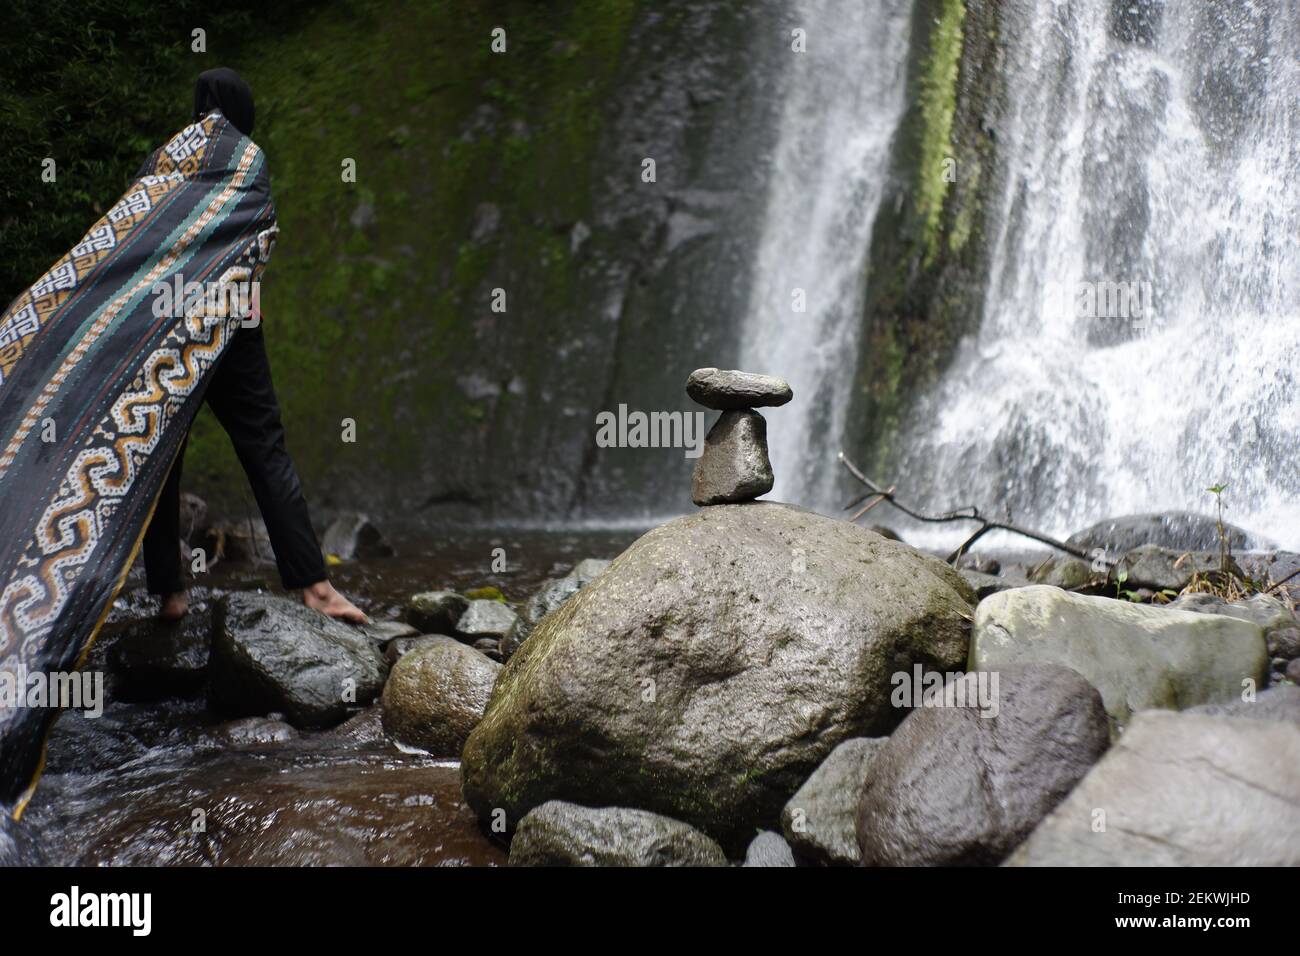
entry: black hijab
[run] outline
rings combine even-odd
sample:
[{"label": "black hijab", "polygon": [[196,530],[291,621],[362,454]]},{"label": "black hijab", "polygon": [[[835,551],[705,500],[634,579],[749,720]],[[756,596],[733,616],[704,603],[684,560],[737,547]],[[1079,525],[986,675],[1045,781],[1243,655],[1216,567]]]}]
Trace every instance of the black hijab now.
[{"label": "black hijab", "polygon": [[195,89],[194,117],[195,121],[216,108],[243,134],[251,136],[254,125],[254,105],[251,90],[246,82],[233,70],[223,67],[204,71],[198,78]]}]

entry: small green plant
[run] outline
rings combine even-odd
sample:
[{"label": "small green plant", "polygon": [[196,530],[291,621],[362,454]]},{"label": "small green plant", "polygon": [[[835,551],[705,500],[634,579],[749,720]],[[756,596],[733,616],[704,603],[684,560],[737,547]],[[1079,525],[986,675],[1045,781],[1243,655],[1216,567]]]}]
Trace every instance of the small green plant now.
[{"label": "small green plant", "polygon": [[1229,571],[1230,548],[1223,520],[1223,502],[1222,495],[1228,486],[1223,482],[1210,487],[1207,491],[1216,497],[1216,528],[1219,538],[1220,572],[1226,576]]}]

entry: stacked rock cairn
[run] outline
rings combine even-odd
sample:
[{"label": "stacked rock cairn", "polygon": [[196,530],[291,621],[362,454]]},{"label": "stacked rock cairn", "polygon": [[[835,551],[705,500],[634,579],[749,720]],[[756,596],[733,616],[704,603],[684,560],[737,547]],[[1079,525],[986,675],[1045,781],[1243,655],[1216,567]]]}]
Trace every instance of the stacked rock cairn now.
[{"label": "stacked rock cairn", "polygon": [[789,384],[777,377],[740,371],[703,368],[690,373],[686,388],[688,396],[697,403],[722,413],[707,435],[693,474],[692,497],[695,504],[702,506],[749,501],[769,492],[773,488],[774,478],[768,454],[765,419],[755,408],[783,406],[793,398]]}]

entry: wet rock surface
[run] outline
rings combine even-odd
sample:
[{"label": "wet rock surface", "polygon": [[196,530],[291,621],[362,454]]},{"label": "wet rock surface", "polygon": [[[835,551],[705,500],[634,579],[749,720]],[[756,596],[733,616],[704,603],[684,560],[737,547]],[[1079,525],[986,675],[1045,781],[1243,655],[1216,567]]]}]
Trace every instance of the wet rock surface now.
[{"label": "wet rock surface", "polygon": [[435,756],[458,758],[467,736],[481,718],[501,666],[478,651],[450,638],[437,637],[428,639],[397,662],[385,686],[382,699],[384,730],[399,741],[424,750]]},{"label": "wet rock surface", "polygon": [[966,660],[971,593],[955,571],[931,557],[847,523],[783,505],[756,503],[706,508],[650,531],[540,625],[502,672],[483,720],[470,736],[462,758],[467,800],[486,817],[499,806],[515,821],[546,800],[559,799],[599,806],[630,806],[660,812],[697,826],[741,853],[758,825],[775,828],[781,808],[835,745],[851,737],[887,733],[902,717],[889,703],[889,674],[916,663],[952,671]]},{"label": "wet rock surface", "polygon": [[501,649],[503,655],[507,660],[518,648],[545,616],[555,610],[608,567],[610,562],[603,559],[583,559],[570,572],[562,577],[552,579],[529,598],[513,630],[503,638]]},{"label": "wet rock surface", "polygon": [[457,621],[455,633],[470,643],[482,638],[502,639],[511,632],[517,620],[517,614],[504,603],[494,600],[479,599],[470,601],[467,608]]},{"label": "wet rock surface", "polygon": [[177,621],[164,621],[152,616],[107,628],[104,636],[112,644],[105,657],[114,677],[114,694],[121,699],[146,701],[178,696],[192,696],[201,692],[207,675],[214,619],[212,602],[202,601],[191,607],[189,613]]},{"label": "wet rock surface", "polygon": [[635,866],[639,867],[726,866],[728,861],[720,846],[704,834],[684,823],[661,815],[628,808],[591,808],[561,801],[549,801],[532,810],[520,823],[511,842],[509,861],[510,866]]},{"label": "wet rock surface", "polygon": [[[1009,859],[1009,865],[1084,866],[1300,866],[1300,727],[1289,723],[1200,714],[1150,711],[1138,714],[1123,737]],[[1097,831],[1097,809],[1104,810],[1104,830]]]},{"label": "wet rock surface", "polygon": [[287,599],[261,593],[238,593],[225,596],[218,606],[210,667],[210,691],[213,705],[230,716],[260,716],[272,711],[283,712],[289,722],[301,727],[321,727],[339,722],[358,706],[368,704],[381,692],[388,668],[377,647],[363,632]]},{"label": "wet rock surface", "polygon": [[996,715],[945,701],[945,705],[914,709],[869,763],[856,816],[856,834],[864,866],[997,865],[1071,790],[1108,748],[1109,731],[1100,695],[1077,672],[1052,665],[1000,666]]}]

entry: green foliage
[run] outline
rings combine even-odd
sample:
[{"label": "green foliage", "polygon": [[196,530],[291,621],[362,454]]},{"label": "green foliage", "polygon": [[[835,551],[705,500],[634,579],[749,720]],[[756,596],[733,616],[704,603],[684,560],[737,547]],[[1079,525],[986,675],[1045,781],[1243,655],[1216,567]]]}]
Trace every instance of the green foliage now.
[{"label": "green foliage", "polygon": [[[204,69],[225,64],[253,33],[290,19],[308,5],[300,0],[272,4],[235,0],[216,6],[196,0],[174,0],[163,5],[149,0],[7,0],[0,40],[0,128],[6,133],[0,155],[0,297],[1,307],[34,281],[118,198],[148,153],[188,120],[192,109],[192,79]],[[191,52],[193,29],[205,29],[207,53]],[[56,161],[56,180],[42,182],[42,162],[48,157]]]}]

